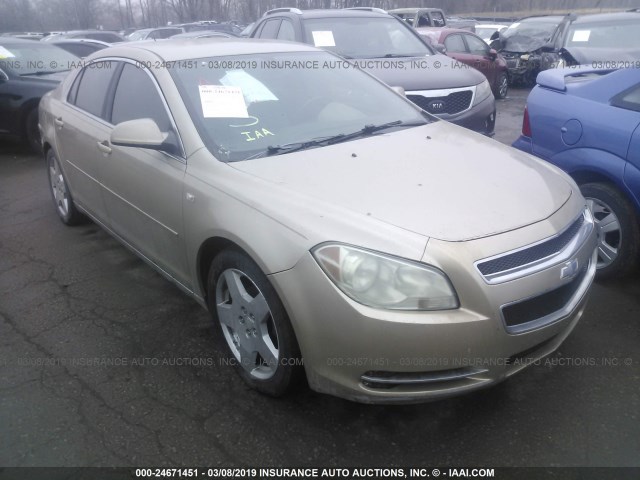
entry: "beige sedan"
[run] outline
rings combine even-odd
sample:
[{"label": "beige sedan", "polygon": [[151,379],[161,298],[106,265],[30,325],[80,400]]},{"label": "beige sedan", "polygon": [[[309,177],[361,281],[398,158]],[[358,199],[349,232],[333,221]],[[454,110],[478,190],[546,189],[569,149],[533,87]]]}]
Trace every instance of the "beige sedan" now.
[{"label": "beige sedan", "polygon": [[116,46],[95,54],[40,103],[40,123],[53,200],[62,222],[73,225],[89,217],[208,309],[219,328],[218,337],[226,356],[220,363],[233,364],[246,382],[263,393],[279,396],[304,377],[312,389],[361,402],[415,402],[464,393],[499,382],[557,349],[581,317],[595,269],[596,238],[591,214],[574,182],[554,167],[480,135],[432,117],[377,80],[327,52],[291,43],[203,39]]}]

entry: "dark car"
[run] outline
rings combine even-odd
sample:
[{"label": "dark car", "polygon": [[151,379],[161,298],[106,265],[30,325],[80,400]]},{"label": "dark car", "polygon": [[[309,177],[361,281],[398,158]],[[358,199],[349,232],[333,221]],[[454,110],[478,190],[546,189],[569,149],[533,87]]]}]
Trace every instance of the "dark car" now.
[{"label": "dark car", "polygon": [[77,57],[51,44],[26,40],[1,37],[0,42],[0,137],[6,137],[24,139],[36,151],[41,150],[40,133],[38,127],[38,105],[42,96],[57,86],[71,66],[78,61]]},{"label": "dark car", "polygon": [[79,39],[83,38],[103,41],[109,43],[117,43],[126,41],[126,38],[114,31],[96,30],[77,30],[75,31],[71,31],[54,35],[49,35],[43,38],[41,41],[48,42],[66,39]]},{"label": "dark car", "polygon": [[640,77],[636,68],[625,68],[613,71],[593,69],[590,65],[578,68],[559,69],[542,72],[537,79],[538,84],[529,95],[523,121],[522,135],[512,146],[537,156],[565,170],[578,184],[593,213],[598,234],[598,276],[603,277],[622,276],[637,268],[640,254]]},{"label": "dark car", "polygon": [[63,49],[76,56],[82,58],[86,57],[97,51],[101,50],[110,46],[109,43],[97,40],[89,39],[62,39],[58,40],[52,40],[51,43],[58,47]]},{"label": "dark car", "polygon": [[543,16],[527,17],[513,23],[506,29],[496,34],[490,45],[504,56],[507,62],[510,83],[531,86],[535,84],[535,78],[540,71],[559,66],[560,56],[555,50],[559,50],[564,33],[568,24],[576,15],[567,15],[565,16]]},{"label": "dark car", "polygon": [[443,119],[487,135],[493,135],[495,123],[495,101],[488,81],[481,73],[437,52],[404,21],[377,8],[309,10],[304,11],[294,8],[281,8],[269,11],[256,23],[250,37],[296,41],[306,43],[337,53],[347,60],[344,65],[337,65],[336,68],[362,68],[377,77],[390,86],[403,88],[408,98],[424,110]]},{"label": "dark car", "polygon": [[137,30],[129,35],[128,39],[132,41],[147,40],[153,40],[169,38],[175,35],[186,32],[182,27],[177,27],[173,26],[171,27],[167,27],[151,28],[141,29]]},{"label": "dark car", "polygon": [[580,65],[599,65],[606,68],[630,66],[636,68],[640,68],[640,11],[630,11],[626,12],[586,15],[580,16],[570,21],[568,26],[565,30],[559,51],[554,45],[554,52],[559,54],[565,66]]},{"label": "dark car", "polygon": [[441,45],[445,54],[455,59],[479,70],[487,77],[496,98],[502,99],[506,97],[508,92],[508,77],[506,60],[493,49],[488,46],[481,37],[466,30],[445,28],[417,28],[419,34],[428,38],[434,45]]}]

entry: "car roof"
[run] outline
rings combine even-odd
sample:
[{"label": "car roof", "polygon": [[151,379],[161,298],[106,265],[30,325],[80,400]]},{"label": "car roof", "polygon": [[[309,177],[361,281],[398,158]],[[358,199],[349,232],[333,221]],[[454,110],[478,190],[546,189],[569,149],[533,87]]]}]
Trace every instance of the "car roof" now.
[{"label": "car roof", "polygon": [[[10,37],[0,37],[0,45],[24,45],[33,47],[35,45],[41,46],[46,45],[46,42],[40,43],[42,42],[36,42],[32,40],[22,38]],[[47,46],[43,48],[48,48]]]},{"label": "car roof", "polygon": [[514,23],[528,22],[533,23],[538,23],[561,22],[566,16],[554,15],[543,15],[541,16],[537,16],[525,17]]},{"label": "car roof", "polygon": [[291,14],[301,16],[306,19],[315,18],[353,17],[373,17],[377,18],[382,17],[389,17],[390,15],[384,12],[372,10],[350,9],[318,9],[302,10],[292,9],[290,10],[282,9],[282,11],[276,11],[272,13],[266,12],[263,18],[268,18],[276,15]]},{"label": "car roof", "polygon": [[625,12],[605,13],[582,15],[578,16],[578,18],[571,23],[576,24],[598,22],[608,22],[612,20],[640,20],[640,12],[637,12]]},{"label": "car roof", "polygon": [[433,7],[415,7],[411,8],[401,8],[397,9],[389,10],[389,12],[394,14],[401,13],[415,13],[425,11],[441,11],[441,9]]},{"label": "car roof", "polygon": [[85,38],[61,38],[59,39],[52,39],[50,43],[54,45],[61,44],[97,44],[105,46],[110,46],[113,44],[100,40]]},{"label": "car roof", "polygon": [[165,61],[173,61],[222,56],[257,54],[264,53],[308,52],[321,50],[311,46],[299,43],[259,39],[224,38],[215,37],[213,38],[187,39],[170,39],[159,41],[120,43],[108,49],[98,52],[98,57],[120,56],[135,58],[149,51]]}]

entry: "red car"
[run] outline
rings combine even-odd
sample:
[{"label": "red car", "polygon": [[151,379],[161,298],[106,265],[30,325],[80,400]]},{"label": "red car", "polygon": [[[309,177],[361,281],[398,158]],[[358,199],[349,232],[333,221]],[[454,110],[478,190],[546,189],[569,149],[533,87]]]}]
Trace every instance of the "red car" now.
[{"label": "red car", "polygon": [[488,46],[480,37],[466,30],[443,28],[416,28],[417,32],[435,47],[454,59],[480,70],[488,79],[495,97],[501,99],[507,97],[508,87],[507,61],[493,49]]}]

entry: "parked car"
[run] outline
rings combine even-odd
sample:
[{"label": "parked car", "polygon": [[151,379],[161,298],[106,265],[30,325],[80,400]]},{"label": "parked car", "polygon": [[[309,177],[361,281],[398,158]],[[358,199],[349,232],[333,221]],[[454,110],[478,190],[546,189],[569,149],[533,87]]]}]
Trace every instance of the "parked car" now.
[{"label": "parked car", "polygon": [[169,37],[173,39],[186,38],[236,38],[239,36],[232,33],[223,31],[207,30],[199,30],[179,34]]},{"label": "parked car", "polygon": [[640,68],[640,11],[585,15],[580,16],[569,21],[559,45],[549,45],[547,49],[561,57],[561,63],[567,66],[578,65],[599,65],[606,68],[629,66],[635,68]]},{"label": "parked car", "polygon": [[136,30],[136,31],[129,35],[128,39],[131,41],[150,40],[161,39],[169,38],[175,35],[186,32],[183,28],[179,27],[160,27],[156,28],[149,28]]},{"label": "parked car", "polygon": [[468,30],[473,32],[477,23],[474,19],[470,19],[458,17],[446,17],[443,10],[436,8],[402,8],[390,10],[387,12],[398,17],[414,28],[425,27],[448,27]]},{"label": "parked car", "polygon": [[640,254],[640,133],[640,84],[637,70],[633,68],[614,71],[585,68],[579,69],[564,69],[542,72],[538,77],[538,84],[529,95],[523,121],[522,135],[512,146],[535,155],[565,170],[577,182],[593,213],[598,231],[598,274],[602,277],[623,276],[637,268]]},{"label": "parked car", "polygon": [[443,47],[442,52],[456,60],[478,70],[483,73],[489,82],[495,97],[501,99],[506,98],[508,91],[508,77],[506,60],[493,49],[488,46],[479,36],[465,30],[446,28],[442,29],[426,28],[417,28],[419,34],[429,39],[433,45]]},{"label": "parked car", "polygon": [[478,23],[475,27],[475,33],[480,37],[488,44],[490,44],[492,36],[496,35],[499,36],[499,33],[508,28],[508,25],[498,24],[488,24]]},{"label": "parked car", "polygon": [[65,76],[71,64],[78,61],[77,57],[53,45],[8,37],[0,37],[0,138],[24,139],[34,151],[41,151],[40,134],[38,128],[38,105],[42,95],[54,88]]},{"label": "parked car", "polygon": [[102,41],[90,39],[63,39],[57,40],[51,40],[52,44],[67,51],[72,54],[80,58],[86,57],[97,51],[101,50],[110,46],[111,44]]},{"label": "parked car", "polygon": [[308,43],[335,52],[376,76],[389,85],[403,88],[408,98],[426,111],[439,117],[487,135],[493,135],[495,124],[495,102],[489,83],[481,73],[435,51],[420,37],[414,29],[401,20],[377,8],[311,10],[303,11],[293,8],[282,8],[269,11],[257,21],[251,36],[255,38],[280,39]]},{"label": "parked car", "polygon": [[109,43],[117,43],[126,41],[127,39],[115,31],[95,30],[78,30],[76,31],[72,31],[47,35],[40,40],[44,42],[56,41],[64,39],[90,39],[97,40]]},{"label": "parked car", "polygon": [[390,10],[387,12],[398,17],[414,28],[423,27],[443,27],[447,25],[444,11],[437,8],[402,8]]},{"label": "parked car", "polygon": [[561,60],[559,54],[554,52],[560,47],[564,32],[568,23],[576,15],[568,15],[564,16],[538,16],[524,18],[513,23],[506,29],[498,33],[498,38],[493,40],[490,46],[502,54],[506,59],[511,83],[529,86],[535,85],[536,75],[542,70],[558,67]]},{"label": "parked car", "polygon": [[[211,311],[226,358],[250,386],[270,395],[282,395],[304,373],[314,390],[363,402],[411,402],[459,394],[500,382],[558,348],[580,318],[595,270],[595,232],[589,208],[574,183],[561,171],[527,155],[429,115],[359,68],[334,68],[345,60],[329,52],[290,42],[236,40],[196,42],[152,42],[120,46],[92,55],[90,65],[72,73],[57,89],[43,98],[40,113],[52,196],[57,214],[65,224],[75,224],[85,213]],[[153,68],[154,62],[171,63],[175,68]]]}]

